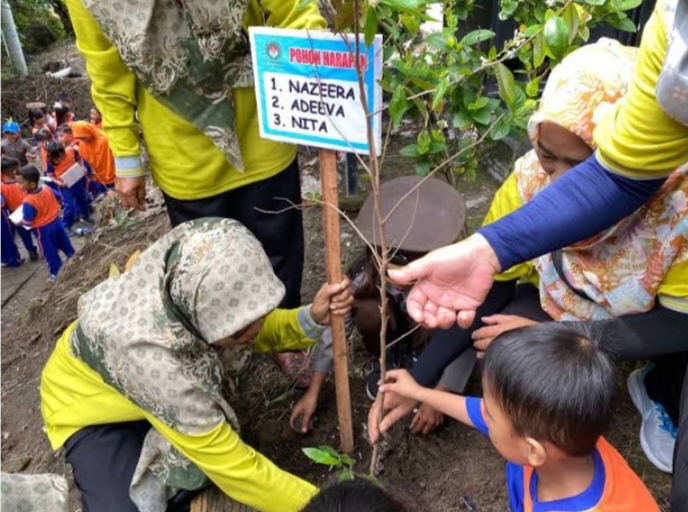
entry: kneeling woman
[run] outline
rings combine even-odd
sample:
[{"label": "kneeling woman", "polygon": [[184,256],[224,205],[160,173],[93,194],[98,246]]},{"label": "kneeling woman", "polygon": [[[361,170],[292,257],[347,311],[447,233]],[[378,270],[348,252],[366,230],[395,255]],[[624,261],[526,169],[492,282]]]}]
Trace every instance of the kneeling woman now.
[{"label": "kneeling woman", "polygon": [[153,512],[188,510],[192,492],[212,482],[233,499],[261,511],[299,511],[317,491],[314,486],[286,472],[242,442],[237,418],[226,397],[225,366],[235,367],[241,355],[240,347],[253,342],[253,350],[262,353],[302,349],[317,343],[332,313],[342,314],[349,310],[351,300],[348,283],[323,286],[310,307],[275,311],[285,292],[260,244],[248,230],[235,221],[210,218],[181,224],[141,254],[132,268],[117,278],[110,278],[79,298],[78,319],[64,332],[44,370],[41,383],[42,412],[51,446],[56,450],[63,446],[82,495],[84,511]]}]

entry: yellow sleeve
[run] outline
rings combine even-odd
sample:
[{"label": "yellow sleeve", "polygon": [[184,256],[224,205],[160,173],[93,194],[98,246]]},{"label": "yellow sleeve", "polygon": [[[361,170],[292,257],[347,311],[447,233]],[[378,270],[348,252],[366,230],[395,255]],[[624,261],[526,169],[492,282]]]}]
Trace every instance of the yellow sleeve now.
[{"label": "yellow sleeve", "polygon": [[296,512],[302,509],[318,491],[313,485],[279,468],[265,457],[244,443],[225,421],[206,434],[196,436],[184,435],[169,427],[152,415],[146,413],[146,419],[178,450],[201,470],[225,493],[233,499],[262,512]]},{"label": "yellow sleeve", "polygon": [[[496,193],[494,197],[489,210],[483,222],[483,226],[490,224],[520,208],[524,204],[518,190],[516,175],[517,171],[513,171],[509,176]],[[501,273],[495,277],[495,280],[503,282],[524,278],[530,282],[537,281],[537,275],[534,270],[534,268],[530,262],[526,262],[517,265]],[[519,163],[517,160],[515,167],[518,169]],[[537,286],[537,282],[533,283]]]},{"label": "yellow sleeve", "polygon": [[323,30],[327,28],[327,24],[324,18],[321,16],[315,0],[309,2],[301,8],[299,8],[300,0],[259,0],[260,9],[264,12],[266,26],[279,28],[302,29]]},{"label": "yellow sleeve", "polygon": [[667,32],[664,19],[665,1],[659,0],[645,28],[640,47],[640,53],[633,79],[625,97],[617,103],[616,110],[605,117],[594,132],[594,138],[598,148],[598,158],[604,166],[611,171],[632,177],[651,179],[666,176],[688,160],[688,128],[666,114],[656,100],[655,92],[667,49]]},{"label": "yellow sleeve", "polygon": [[122,60],[117,49],[106,37],[91,14],[84,7],[81,0],[65,0],[75,32],[77,48],[84,58],[87,71],[92,83],[91,91],[94,102],[103,116],[103,128],[108,138],[110,147],[115,157],[117,177],[141,176],[144,172],[140,158],[139,132],[135,117],[136,105],[136,78]]},{"label": "yellow sleeve", "polygon": [[300,350],[309,348],[318,342],[319,336],[310,338],[305,334],[299,319],[299,313],[306,308],[299,308],[290,310],[277,309],[271,312],[265,319],[259,333],[254,342],[253,347],[254,351],[258,353],[274,353],[278,352]]},{"label": "yellow sleeve", "polygon": [[658,289],[658,297],[660,304],[667,308],[684,313],[688,313],[688,261],[671,266]]}]

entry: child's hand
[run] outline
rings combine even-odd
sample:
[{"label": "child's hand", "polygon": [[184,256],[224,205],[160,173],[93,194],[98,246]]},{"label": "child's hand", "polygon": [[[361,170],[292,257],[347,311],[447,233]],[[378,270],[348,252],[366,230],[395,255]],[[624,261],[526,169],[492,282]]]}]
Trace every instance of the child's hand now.
[{"label": "child's hand", "polygon": [[292,410],[290,418],[290,426],[294,431],[305,434],[309,431],[312,425],[312,419],[317,407],[318,397],[318,392],[313,393],[309,390],[295,405]]},{"label": "child's hand", "polygon": [[474,347],[478,352],[478,358],[482,358],[490,343],[498,336],[508,331],[519,328],[537,324],[538,322],[516,315],[510,315],[496,314],[491,316],[483,317],[482,320],[485,326],[477,330],[471,335],[474,342]]},{"label": "child's hand", "polygon": [[407,370],[393,370],[386,372],[386,382],[378,388],[382,392],[391,392],[406,398],[410,398],[417,401],[420,401],[419,395],[423,389],[414,379]]},{"label": "child's hand", "polygon": [[350,280],[347,278],[340,283],[323,285],[316,295],[311,305],[310,310],[311,317],[316,324],[325,325],[330,323],[331,314],[343,315],[349,312],[353,303],[353,296],[350,285]]}]

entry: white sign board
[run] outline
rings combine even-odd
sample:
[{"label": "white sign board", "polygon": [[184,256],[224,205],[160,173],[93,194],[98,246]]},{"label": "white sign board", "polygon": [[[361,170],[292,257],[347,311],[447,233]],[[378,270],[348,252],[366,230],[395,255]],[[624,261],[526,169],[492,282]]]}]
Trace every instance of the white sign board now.
[{"label": "white sign board", "polygon": [[73,186],[80,180],[85,176],[85,172],[79,163],[75,163],[66,171],[62,175],[60,179],[63,181],[66,186],[71,188]]},{"label": "white sign board", "polygon": [[[355,58],[356,49],[355,36],[351,34],[334,34],[316,31],[280,29],[265,27],[249,27],[261,136],[273,140],[361,154],[369,154],[365,113],[362,105]],[[378,34],[370,47],[365,47],[361,34],[359,61],[364,74],[366,105],[371,116],[376,152],[381,153],[381,121],[382,93],[378,83],[382,70],[382,39]]]}]

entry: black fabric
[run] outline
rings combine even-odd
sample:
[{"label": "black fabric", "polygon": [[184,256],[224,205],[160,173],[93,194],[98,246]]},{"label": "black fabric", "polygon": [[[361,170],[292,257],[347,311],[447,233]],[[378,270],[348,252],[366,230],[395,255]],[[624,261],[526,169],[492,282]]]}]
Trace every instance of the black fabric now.
[{"label": "black fabric", "polygon": [[688,512],[688,370],[684,377],[679,418],[678,422],[674,424],[678,426],[678,434],[674,451],[673,474],[673,482],[671,496],[671,512]]},{"label": "black fabric", "polygon": [[446,330],[437,330],[432,334],[430,342],[411,369],[411,374],[423,386],[434,386],[440,378],[444,369],[472,344],[471,334],[482,326],[481,318],[499,312],[514,299],[516,288],[515,280],[507,282],[495,282],[486,299],[477,311],[476,320],[470,328],[464,330],[456,325]]},{"label": "black fabric", "polygon": [[682,390],[684,383],[684,378],[688,364],[688,354],[673,354],[653,359],[655,366],[646,375],[644,382],[649,397],[652,401],[662,403],[674,425],[678,425],[679,419],[679,412]]},{"label": "black fabric", "polygon": [[[151,427],[148,421],[136,421],[88,427],[82,429],[68,439],[65,445],[67,462],[72,466],[76,485],[81,492],[83,512],[139,512],[129,496],[129,488],[138,462],[145,437]],[[167,512],[189,512],[192,499],[196,492],[181,491],[168,502]]]},{"label": "black fabric", "polygon": [[271,262],[276,274],[286,287],[286,295],[279,307],[286,308],[296,308],[301,305],[300,294],[304,257],[304,241],[301,202],[300,174],[297,160],[294,160],[287,168],[273,177],[204,199],[196,200],[179,200],[164,194],[168,214],[173,227],[184,222],[204,217],[217,217],[235,219],[247,227],[262,244]]}]

